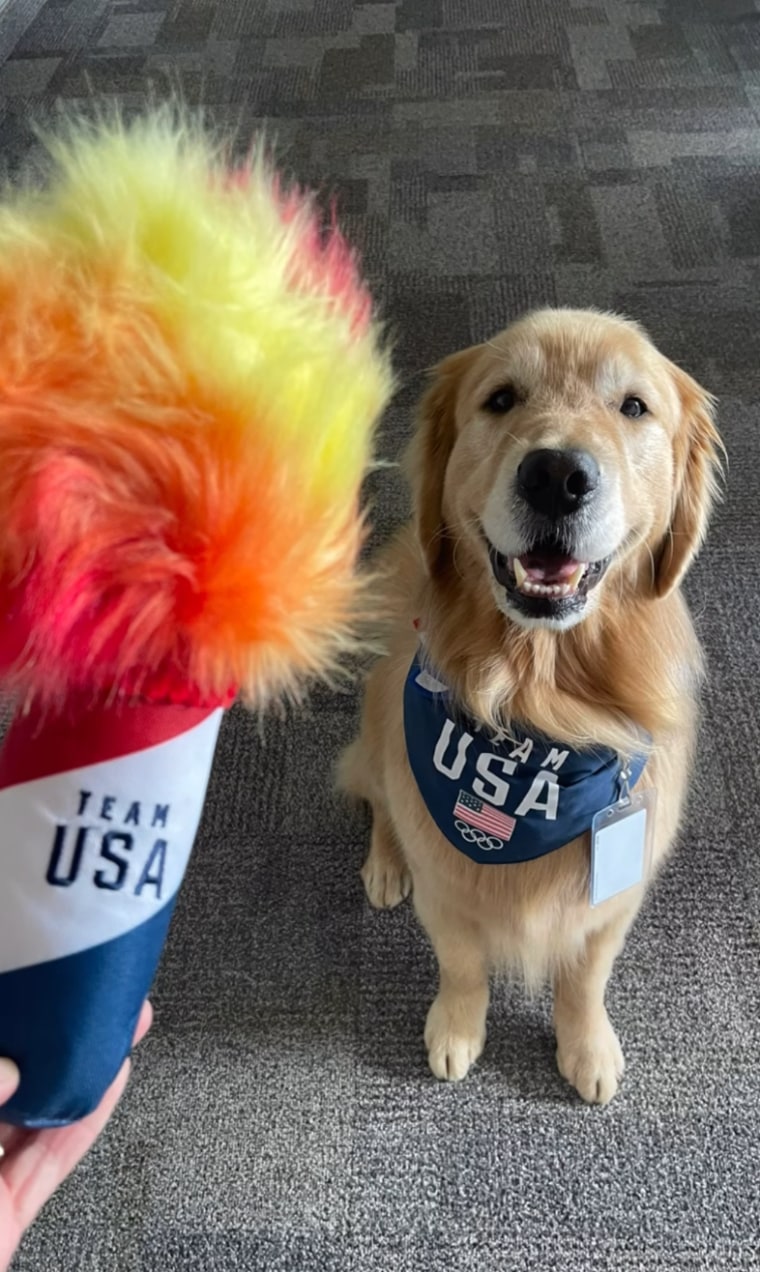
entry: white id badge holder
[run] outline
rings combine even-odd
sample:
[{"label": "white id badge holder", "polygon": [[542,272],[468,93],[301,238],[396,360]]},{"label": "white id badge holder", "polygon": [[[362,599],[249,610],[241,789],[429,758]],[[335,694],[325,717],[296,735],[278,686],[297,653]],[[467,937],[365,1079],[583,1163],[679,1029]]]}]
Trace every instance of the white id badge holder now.
[{"label": "white id badge holder", "polygon": [[651,860],[656,804],[656,791],[652,788],[633,794],[629,790],[629,770],[623,769],[620,775],[618,801],[598,812],[593,819],[591,832],[590,903],[593,907],[638,884],[648,875]]}]

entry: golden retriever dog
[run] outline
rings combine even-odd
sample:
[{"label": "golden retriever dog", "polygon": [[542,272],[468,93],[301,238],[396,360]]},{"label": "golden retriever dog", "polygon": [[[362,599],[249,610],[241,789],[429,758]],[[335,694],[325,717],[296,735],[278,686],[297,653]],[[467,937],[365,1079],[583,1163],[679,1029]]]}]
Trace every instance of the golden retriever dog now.
[{"label": "golden retriever dog", "polygon": [[[463,1079],[484,1046],[491,971],[518,974],[529,988],[551,981],[558,1069],[586,1101],[604,1104],[614,1096],[623,1070],[623,1053],[605,1007],[605,986],[649,883],[671,850],[682,812],[694,750],[702,656],[679,585],[703,539],[715,489],[720,447],[710,395],[656,349],[637,324],[595,312],[548,310],[529,315],[492,340],[448,357],[432,374],[408,458],[415,516],[383,555],[380,587],[388,650],[369,672],[359,736],[342,756],[338,778],[344,791],[369,802],[373,817],[371,844],[361,877],[373,906],[394,906],[409,893],[438,959],[440,982],[424,1028],[430,1068],[441,1079]],[[604,808],[629,809],[654,787],[646,852],[638,825],[634,848],[612,844],[616,870],[630,849],[641,868],[591,904],[591,825]]]}]

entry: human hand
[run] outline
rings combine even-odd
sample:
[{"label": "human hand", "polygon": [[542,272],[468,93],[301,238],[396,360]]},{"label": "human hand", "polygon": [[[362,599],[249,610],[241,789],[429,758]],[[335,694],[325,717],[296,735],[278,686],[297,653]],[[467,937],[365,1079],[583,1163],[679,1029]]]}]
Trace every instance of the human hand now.
[{"label": "human hand", "polygon": [[[49,1198],[89,1150],[107,1123],[123,1093],[129,1077],[130,1061],[128,1057],[96,1110],[79,1121],[64,1127],[30,1131],[2,1123],[2,1104],[11,1098],[19,1082],[18,1070],[13,1062],[0,1058],[0,1146],[3,1150],[0,1159],[0,1272],[6,1272],[23,1235]],[[134,1044],[138,1044],[151,1026],[152,1008],[147,1000],[143,1005],[134,1036]]]}]

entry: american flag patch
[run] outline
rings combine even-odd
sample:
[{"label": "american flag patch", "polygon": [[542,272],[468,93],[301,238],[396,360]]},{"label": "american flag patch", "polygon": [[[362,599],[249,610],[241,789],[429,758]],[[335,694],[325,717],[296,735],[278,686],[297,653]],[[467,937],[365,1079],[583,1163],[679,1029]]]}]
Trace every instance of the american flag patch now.
[{"label": "american flag patch", "polygon": [[516,825],[515,819],[497,810],[491,805],[472,794],[460,790],[454,809],[454,816],[471,826],[508,841],[511,837]]}]

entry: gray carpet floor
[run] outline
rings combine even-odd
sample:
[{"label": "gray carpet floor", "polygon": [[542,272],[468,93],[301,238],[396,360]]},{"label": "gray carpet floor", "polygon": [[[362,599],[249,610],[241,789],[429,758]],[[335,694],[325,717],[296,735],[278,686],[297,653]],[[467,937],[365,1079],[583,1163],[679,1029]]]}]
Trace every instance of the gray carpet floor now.
[{"label": "gray carpet floor", "polygon": [[[25,1242],[15,1272],[228,1272],[477,1272],[760,1268],[760,839],[758,835],[760,524],[758,517],[760,312],[760,4],[744,0],[218,0],[9,0],[0,9],[0,146],[11,171],[31,147],[30,114],[106,92],[132,108],[178,88],[228,126],[268,124],[290,169],[338,194],[344,225],[357,243],[396,340],[402,387],[386,418],[382,453],[393,458],[407,434],[421,367],[540,303],[613,306],[643,320],[664,349],[717,393],[730,462],[728,494],[688,588],[711,664],[698,769],[679,851],[637,926],[611,984],[610,1009],[627,1051],[628,1071],[618,1099],[605,1111],[584,1108],[555,1074],[547,1001],[527,1004],[516,990],[496,994],[485,1054],[462,1086],[437,1085],[427,1071],[421,1035],[436,969],[407,906],[387,916],[368,911],[358,879],[368,821],[331,795],[331,762],[356,723],[356,693],[316,691],[305,714],[270,722],[264,734],[237,708],[225,723],[201,835],[155,990],[156,1020],[117,1118],[84,1165],[55,1198]],[[392,471],[371,482],[378,541],[406,515],[405,491]]]}]

